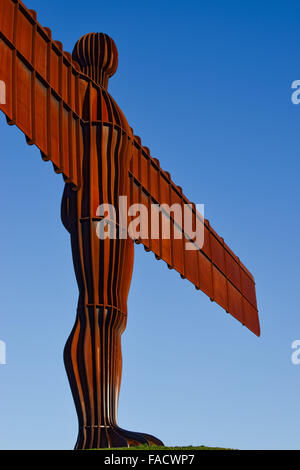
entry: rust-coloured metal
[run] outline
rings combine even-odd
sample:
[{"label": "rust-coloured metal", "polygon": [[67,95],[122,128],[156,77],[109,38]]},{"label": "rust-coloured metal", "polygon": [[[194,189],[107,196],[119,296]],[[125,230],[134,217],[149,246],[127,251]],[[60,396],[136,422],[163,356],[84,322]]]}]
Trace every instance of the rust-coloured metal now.
[{"label": "rust-coloured metal", "polygon": [[[80,39],[75,46],[73,56],[84,71],[88,71],[101,87],[98,93],[93,93],[91,83],[85,92],[82,118],[88,123],[83,129],[83,147],[82,186],[73,192],[70,184],[66,184],[62,204],[62,219],[65,226],[70,233],[74,265],[79,289],[79,298],[75,325],[65,347],[64,359],[79,419],[79,432],[76,448],[121,447],[143,443],[162,444],[160,440],[146,434],[130,432],[119,428],[117,424],[117,406],[122,372],[121,335],[126,327],[127,315],[127,298],[132,277],[134,243],[132,239],[98,239],[95,229],[95,217],[98,206],[104,202],[112,204],[118,212],[120,195],[127,195],[129,186],[128,175],[132,143],[132,131],[120,109],[106,91],[108,77],[117,68],[117,51],[112,39],[103,34],[89,34]],[[117,220],[116,230],[119,230],[119,220]]]},{"label": "rust-coloured metal", "polygon": [[[70,234],[74,265],[79,291],[79,299],[75,324],[65,347],[64,358],[79,420],[79,432],[76,448],[109,447],[162,442],[148,434],[125,431],[117,426],[117,408],[122,368],[121,335],[127,324],[127,299],[132,273],[134,244],[132,238],[100,240],[95,234],[96,208],[103,202],[112,204],[118,209],[120,195],[128,195],[128,206],[134,203],[144,203],[148,208],[152,204],[191,204],[180,187],[174,184],[169,173],[163,171],[158,160],[151,157],[149,150],[133,132],[121,110],[107,91],[108,79],[117,69],[118,56],[117,49],[112,39],[101,33],[94,33],[83,36],[76,44],[72,56],[64,51],[61,43],[52,39],[51,31],[37,23],[36,13],[27,9],[19,0],[0,0],[0,79],[6,83],[6,104],[0,104],[0,108],[6,115],[9,124],[16,124],[25,135],[27,142],[38,146],[44,160],[52,162],[55,171],[62,174],[66,183],[62,203],[62,222]],[[238,258],[212,228],[208,220],[204,220],[204,245],[190,251],[184,249],[184,239],[190,239],[182,220],[171,214],[171,239],[137,239],[145,248],[191,282],[257,335],[260,333],[254,278]],[[192,204],[193,218],[200,217]],[[177,231],[185,236],[178,240],[174,235]],[[164,215],[160,215],[160,231]],[[152,225],[150,210],[148,224]],[[115,229],[119,231],[119,219]]]},{"label": "rust-coloured metal", "polygon": [[[260,331],[254,279],[252,275],[219,235],[214,231],[207,219],[204,220],[204,246],[198,250],[189,251],[182,248],[182,240],[172,237],[163,244],[159,243],[155,240],[139,240],[144,246],[147,251],[152,251],[158,259],[164,260],[169,266],[179,272],[182,277],[187,279],[195,285],[196,289],[200,289],[243,324],[259,337]],[[191,204],[187,197],[183,195],[182,189],[174,184],[168,173],[162,170],[157,159],[153,159],[141,144],[140,139],[134,136],[133,155],[130,164],[129,175],[131,191],[130,190],[131,203],[175,204]],[[178,229],[189,239],[188,235],[184,230],[180,220],[174,218],[171,213],[170,217],[173,227],[173,232]],[[194,217],[200,217],[195,208],[192,208]],[[158,190],[164,185],[167,189],[163,192]],[[138,169],[143,166],[144,174]]]}]

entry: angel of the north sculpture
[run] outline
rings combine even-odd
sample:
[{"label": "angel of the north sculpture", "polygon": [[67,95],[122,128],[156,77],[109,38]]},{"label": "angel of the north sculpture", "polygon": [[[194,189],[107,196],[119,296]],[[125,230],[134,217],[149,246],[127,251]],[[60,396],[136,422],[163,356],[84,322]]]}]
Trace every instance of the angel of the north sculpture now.
[{"label": "angel of the north sculpture", "polygon": [[[152,157],[149,150],[133,132],[120,108],[108,92],[108,80],[117,71],[118,53],[114,42],[107,34],[97,33],[87,34],[77,41],[72,55],[64,51],[61,43],[52,39],[51,30],[38,24],[36,13],[17,0],[0,0],[0,81],[5,84],[6,100],[0,107],[7,117],[8,124],[17,126],[25,134],[27,143],[38,147],[44,160],[52,162],[55,172],[62,174],[65,182],[61,211],[62,222],[70,235],[74,266],[79,293],[75,323],[65,346],[64,361],[78,416],[79,428],[75,449],[133,446],[139,444],[162,444],[159,439],[143,432],[134,432],[122,429],[117,424],[117,410],[122,370],[121,337],[127,322],[127,298],[130,287],[134,255],[134,240],[178,272],[182,278],[187,279],[259,337],[260,332],[254,278],[242,263],[183,193],[182,189],[173,182],[169,173],[162,169],[158,160]],[[138,232],[126,236],[121,208],[128,211],[135,203],[148,209],[139,215],[140,228],[150,226],[156,216],[156,236]],[[199,242],[193,231],[185,226],[183,214],[188,211],[193,226],[202,225],[203,242]],[[170,226],[170,237],[162,237],[163,227],[167,219]],[[151,208],[166,207],[172,209],[174,204],[183,211],[159,210],[159,215]],[[105,206],[114,208],[115,215],[98,209]],[[101,233],[101,223],[107,227]]]}]

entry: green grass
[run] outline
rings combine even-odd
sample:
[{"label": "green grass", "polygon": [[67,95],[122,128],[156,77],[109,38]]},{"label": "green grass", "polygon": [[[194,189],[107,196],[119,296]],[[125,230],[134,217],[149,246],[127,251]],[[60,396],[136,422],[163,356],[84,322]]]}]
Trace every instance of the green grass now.
[{"label": "green grass", "polygon": [[184,450],[193,450],[191,451],[200,450],[231,450],[233,449],[228,449],[216,447],[196,446],[172,447],[158,446],[154,446],[140,445],[142,446],[134,447],[128,447],[114,448],[96,449],[93,450],[144,450],[148,451],[153,450],[175,450],[179,451]]}]

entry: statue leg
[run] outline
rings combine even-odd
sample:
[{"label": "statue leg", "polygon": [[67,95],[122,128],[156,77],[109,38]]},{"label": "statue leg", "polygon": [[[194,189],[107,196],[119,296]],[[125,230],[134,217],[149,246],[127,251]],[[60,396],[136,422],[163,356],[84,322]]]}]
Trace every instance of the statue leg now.
[{"label": "statue leg", "polygon": [[91,222],[86,220],[78,223],[70,230],[74,265],[80,293],[75,324],[64,348],[64,361],[76,408],[79,422],[79,431],[75,449],[85,449],[109,447],[125,447],[146,444],[163,445],[160,440],[147,434],[127,431],[117,426],[117,412],[122,370],[121,336],[126,326],[127,317],[126,304],[131,277],[133,258],[133,240],[99,240],[93,232]]}]

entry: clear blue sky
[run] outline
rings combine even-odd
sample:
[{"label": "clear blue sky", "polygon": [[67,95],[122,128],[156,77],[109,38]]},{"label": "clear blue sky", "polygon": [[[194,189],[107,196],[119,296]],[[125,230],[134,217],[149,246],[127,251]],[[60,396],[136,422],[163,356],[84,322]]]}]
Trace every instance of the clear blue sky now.
[{"label": "clear blue sky", "polygon": [[[122,1],[26,0],[27,7],[37,10],[40,23],[51,28],[55,39],[62,41],[66,50],[71,52],[75,41],[86,32],[101,31],[114,37],[119,51],[119,68],[109,87],[135,132],[192,201],[205,204],[205,215],[255,276],[262,334],[259,339],[202,294],[140,247],[136,247],[135,267],[129,302],[129,321],[122,341],[124,365],[119,408],[119,424],[124,428],[156,434],[166,445],[201,444],[247,449],[300,449],[300,406],[299,401],[300,367],[291,363],[291,341],[300,338],[299,291],[299,185],[300,107],[291,103],[291,82],[300,78],[299,24],[300,2],[286,1],[203,2],[193,1]],[[27,146],[21,132],[6,125],[5,117],[0,115],[1,163],[0,205],[1,218],[0,241],[0,339],[7,343],[7,365],[0,365],[0,449],[72,449],[77,433],[77,419],[62,359],[63,347],[74,323],[77,297],[68,236],[60,221],[60,201],[63,188],[62,177],[54,174],[51,164],[43,163],[36,148]]]}]

